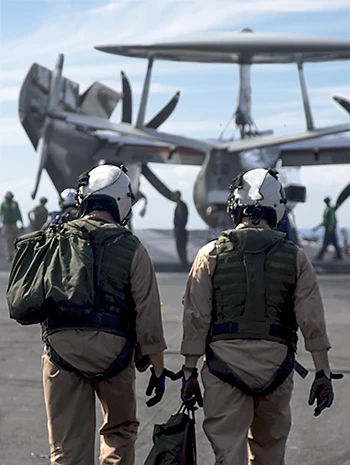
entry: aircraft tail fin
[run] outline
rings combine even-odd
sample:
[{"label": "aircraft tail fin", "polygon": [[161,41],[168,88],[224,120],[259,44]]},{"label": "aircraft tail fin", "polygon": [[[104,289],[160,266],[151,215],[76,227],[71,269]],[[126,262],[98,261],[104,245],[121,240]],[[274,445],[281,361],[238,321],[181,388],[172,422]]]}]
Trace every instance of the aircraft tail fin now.
[{"label": "aircraft tail fin", "polygon": [[[47,114],[50,98],[51,85],[53,78],[53,72],[41,65],[34,63],[29,70],[21,88],[18,107],[20,120],[25,130],[35,149],[37,148],[43,129],[45,118]],[[76,83],[66,78],[62,77],[60,80],[60,86],[58,102],[58,110],[62,111],[76,111],[79,103],[79,84]]]},{"label": "aircraft tail fin", "polygon": [[117,105],[119,101],[122,97],[122,94],[98,82],[94,82],[80,97],[80,107],[81,113],[86,115],[99,117],[109,119]]}]

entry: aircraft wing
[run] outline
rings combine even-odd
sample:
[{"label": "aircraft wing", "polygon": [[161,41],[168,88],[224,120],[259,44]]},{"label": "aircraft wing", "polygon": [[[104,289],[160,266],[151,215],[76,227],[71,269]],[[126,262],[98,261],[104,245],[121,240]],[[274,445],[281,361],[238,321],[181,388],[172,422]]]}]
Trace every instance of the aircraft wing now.
[{"label": "aircraft wing", "polygon": [[117,147],[116,152],[117,156],[127,165],[128,162],[155,163],[165,163],[187,165],[202,165],[206,152],[185,147],[177,146],[158,141],[142,139],[130,136],[122,136],[104,131],[96,131],[95,135],[101,142],[105,142],[108,149],[108,144]]},{"label": "aircraft wing", "polygon": [[236,152],[274,146],[278,146],[289,143],[308,140],[345,132],[350,131],[350,122],[332,126],[312,130],[308,130],[304,132],[286,135],[282,136],[260,137],[235,141],[225,144],[225,148],[230,152]]},{"label": "aircraft wing", "polygon": [[143,139],[157,141],[172,145],[178,147],[204,152],[208,152],[214,149],[219,150],[226,150],[229,152],[238,152],[260,148],[268,147],[316,138],[344,132],[350,131],[350,123],[346,123],[317,129],[309,130],[299,133],[282,136],[259,137],[234,141],[228,143],[190,138],[160,131],[146,127],[136,128],[129,124],[123,123],[114,123],[103,118],[92,117],[73,113],[63,113],[60,117],[73,125],[85,127],[95,130],[99,129],[118,133],[124,136],[130,136]]},{"label": "aircraft wing", "polygon": [[340,135],[313,139],[311,140],[284,144],[280,146],[280,157],[282,160],[283,166],[298,166],[336,164],[350,164],[350,134],[338,134]]},{"label": "aircraft wing", "polygon": [[70,113],[66,113],[56,114],[55,117],[64,120],[69,123],[74,125],[88,128],[92,130],[102,130],[111,131],[126,136],[130,136],[143,139],[164,142],[171,145],[185,147],[189,149],[197,150],[203,152],[207,152],[214,148],[220,148],[224,145],[218,142],[185,137],[173,134],[161,132],[145,126],[139,129],[127,123],[114,123],[104,118],[92,117],[74,113]]}]

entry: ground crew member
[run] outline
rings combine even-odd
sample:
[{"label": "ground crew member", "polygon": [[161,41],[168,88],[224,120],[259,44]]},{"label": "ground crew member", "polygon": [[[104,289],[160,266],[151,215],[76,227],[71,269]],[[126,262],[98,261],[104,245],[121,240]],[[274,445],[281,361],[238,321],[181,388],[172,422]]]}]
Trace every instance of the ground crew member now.
[{"label": "ground crew member", "polygon": [[[166,347],[163,335],[158,287],[153,266],[148,253],[138,239],[129,231],[109,245],[100,262],[99,307],[92,313],[84,313],[84,307],[77,309],[79,315],[69,312],[62,316],[53,314],[42,325],[46,347],[42,363],[45,401],[47,414],[52,465],[94,465],[95,420],[95,395],[102,404],[104,422],[99,431],[101,439],[100,464],[105,465],[134,465],[134,445],[139,424],[136,415],[135,380],[135,368],[132,362],[115,376],[115,363],[125,363],[123,359],[127,338],[121,336],[120,321],[136,335],[143,356],[148,355],[152,366],[152,373],[146,395],[157,394],[149,400],[147,405],[152,406],[161,400],[165,386],[165,374],[163,352]],[[109,225],[123,230],[130,214],[133,198],[130,180],[123,170],[113,165],[102,165],[93,169],[82,177],[78,191],[81,219],[73,220],[70,224],[81,224],[93,234],[98,234]],[[109,376],[100,378],[100,374],[109,372]]]},{"label": "ground crew member", "polygon": [[201,406],[201,398],[197,377],[197,360],[206,352],[206,359],[201,372],[204,389],[204,430],[212,446],[217,464],[228,465],[244,465],[248,463],[247,442],[255,465],[283,465],[286,443],[291,425],[290,403],[293,385],[293,367],[299,326],[304,337],[306,350],[310,351],[314,361],[316,372],[309,399],[310,405],[317,401],[316,416],[332,404],[333,396],[331,371],[329,366],[327,352],[331,347],[327,336],[322,302],[314,270],[303,250],[284,238],[286,234],[274,230],[285,211],[285,196],[275,170],[255,169],[235,178],[228,201],[228,211],[237,225],[236,229],[224,231],[219,238],[207,244],[199,251],[190,271],[184,298],[183,333],[181,352],[184,356],[182,397],[190,406],[197,401]]},{"label": "ground crew member", "polygon": [[35,206],[33,209],[28,212],[28,218],[30,222],[33,231],[40,230],[46,222],[47,220],[48,215],[48,211],[46,207],[45,206],[47,202],[48,201],[46,197],[41,197],[39,200],[39,205]]},{"label": "ground crew member", "polygon": [[58,203],[61,210],[50,212],[49,217],[47,221],[43,227],[43,229],[47,229],[50,225],[55,223],[59,224],[65,222],[78,218],[78,212],[76,194],[76,189],[72,188],[66,188],[60,193]]},{"label": "ground crew member", "polygon": [[174,192],[172,197],[174,202],[177,204],[174,214],[174,232],[176,243],[177,252],[181,262],[183,266],[188,267],[187,254],[187,247],[188,233],[186,229],[186,226],[188,218],[188,209],[186,204],[181,198],[181,192],[177,190]]},{"label": "ground crew member", "polygon": [[336,232],[337,224],[337,220],[335,212],[335,208],[330,204],[330,198],[327,196],[324,200],[326,207],[323,214],[323,220],[321,224],[313,228],[314,232],[322,226],[324,227],[324,232],[323,245],[316,258],[318,260],[322,260],[323,256],[327,249],[329,245],[333,245],[335,249],[336,253],[336,259],[341,260],[342,258],[341,252],[338,244],[337,231]]},{"label": "ground crew member", "polygon": [[0,204],[0,218],[3,224],[2,229],[2,234],[4,242],[4,247],[5,257],[8,262],[11,262],[13,258],[15,249],[14,248],[14,243],[15,239],[19,236],[19,230],[17,226],[17,221],[21,222],[21,227],[23,230],[23,224],[21,212],[18,203],[14,200],[14,196],[12,192],[7,192],[4,197],[4,201]]}]

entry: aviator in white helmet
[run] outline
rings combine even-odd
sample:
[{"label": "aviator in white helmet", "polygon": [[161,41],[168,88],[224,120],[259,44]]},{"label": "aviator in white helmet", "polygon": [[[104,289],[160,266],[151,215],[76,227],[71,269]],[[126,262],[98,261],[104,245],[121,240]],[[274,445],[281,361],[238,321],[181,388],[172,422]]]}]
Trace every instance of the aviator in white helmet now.
[{"label": "aviator in white helmet", "polygon": [[60,193],[59,200],[59,204],[62,209],[66,209],[64,208],[76,206],[77,202],[76,197],[76,190],[72,188],[66,188]]},{"label": "aviator in white helmet", "polygon": [[261,219],[265,219],[272,228],[276,227],[281,220],[285,212],[286,197],[282,185],[278,179],[278,172],[273,169],[265,169],[259,168],[248,171],[237,176],[230,187],[230,194],[228,198],[227,211],[234,219],[237,225],[241,221],[243,216],[249,216],[254,224],[258,224]]},{"label": "aviator in white helmet", "polygon": [[82,215],[86,214],[94,209],[101,210],[106,210],[110,212],[118,223],[125,225],[130,217],[134,196],[131,185],[130,179],[126,173],[126,168],[122,166],[120,168],[114,165],[109,164],[105,164],[96,167],[80,176],[78,187],[78,197]]}]

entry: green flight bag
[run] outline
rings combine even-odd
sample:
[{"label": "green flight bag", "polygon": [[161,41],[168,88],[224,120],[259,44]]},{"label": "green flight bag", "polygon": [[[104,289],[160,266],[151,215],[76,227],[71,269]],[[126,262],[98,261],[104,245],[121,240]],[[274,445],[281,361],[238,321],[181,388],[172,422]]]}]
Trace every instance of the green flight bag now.
[{"label": "green flight bag", "polygon": [[10,317],[19,323],[25,325],[40,323],[46,319],[44,280],[45,270],[48,252],[51,247],[51,240],[48,240],[46,231],[37,231],[17,238],[15,242],[16,253],[11,268],[7,288],[6,298]]},{"label": "green flight bag", "polygon": [[10,318],[14,319],[21,324],[26,325],[40,323],[46,319],[53,303],[72,308],[76,305],[93,310],[95,303],[95,290],[99,277],[99,267],[103,254],[103,249],[111,240],[131,232],[122,228],[116,231],[115,227],[106,227],[94,235],[93,244],[89,229],[77,221],[52,226],[47,231],[39,231],[25,235],[15,241],[16,252],[10,273],[6,297],[9,310]]},{"label": "green flight bag", "polygon": [[154,426],[153,439],[154,444],[143,465],[197,465],[194,411],[187,411],[183,404],[179,411],[170,417],[168,421],[164,424]]}]

